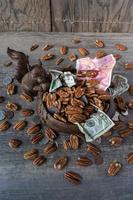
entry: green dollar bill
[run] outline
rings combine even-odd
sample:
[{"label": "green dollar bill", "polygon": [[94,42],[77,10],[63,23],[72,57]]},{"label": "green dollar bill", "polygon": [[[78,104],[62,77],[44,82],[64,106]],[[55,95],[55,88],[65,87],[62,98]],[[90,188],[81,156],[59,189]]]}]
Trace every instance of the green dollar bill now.
[{"label": "green dollar bill", "polygon": [[84,133],[86,141],[86,142],[90,142],[96,139],[105,133],[109,130],[114,126],[114,122],[110,119],[108,115],[107,115],[102,111],[95,106],[96,110],[96,112],[90,116],[91,117],[84,122],[86,123],[80,123],[82,124],[77,123],[78,126],[81,132]]}]

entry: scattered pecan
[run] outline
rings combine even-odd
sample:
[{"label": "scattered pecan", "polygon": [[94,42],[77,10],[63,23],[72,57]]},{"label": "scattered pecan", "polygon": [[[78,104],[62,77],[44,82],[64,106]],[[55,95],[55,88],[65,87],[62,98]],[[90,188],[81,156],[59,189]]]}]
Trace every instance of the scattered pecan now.
[{"label": "scattered pecan", "polygon": [[34,124],[28,128],[27,131],[28,136],[29,135],[34,134],[40,131],[41,127],[41,125],[39,124]]},{"label": "scattered pecan", "polygon": [[128,127],[131,129],[133,129],[133,120],[129,120],[128,123]]},{"label": "scattered pecan", "polygon": [[36,144],[40,142],[44,137],[45,136],[41,133],[37,133],[37,134],[33,136],[31,140],[32,144]]},{"label": "scattered pecan", "polygon": [[90,142],[87,146],[87,151],[93,155],[93,156],[97,156],[97,155],[101,154],[101,151],[98,147],[91,143]]},{"label": "scattered pecan", "polygon": [[126,63],[125,65],[125,69],[129,70],[133,70],[133,63]]},{"label": "scattered pecan", "polygon": [[116,49],[121,50],[119,51],[123,51],[127,50],[127,47],[124,45],[120,43],[119,43],[115,45]]},{"label": "scattered pecan", "polygon": [[65,179],[73,184],[77,184],[76,185],[81,183],[81,176],[77,173],[70,171],[68,171],[64,173],[64,177]]},{"label": "scattered pecan", "polygon": [[70,139],[65,139],[67,140],[63,141],[63,146],[64,150],[72,149],[71,148]]},{"label": "scattered pecan", "polygon": [[38,150],[36,149],[32,149],[24,153],[24,159],[29,160],[34,160],[38,155]]},{"label": "scattered pecan", "polygon": [[63,63],[64,58],[62,57],[58,58],[56,61],[56,65],[59,65],[62,61]]},{"label": "scattered pecan", "polygon": [[77,57],[74,53],[71,53],[69,56],[69,60],[72,62],[76,61]]},{"label": "scattered pecan", "polygon": [[101,58],[107,55],[105,51],[101,50],[103,51],[100,50],[96,52],[96,58]]},{"label": "scattered pecan", "polygon": [[32,115],[33,113],[34,115],[34,111],[32,109],[24,108],[22,109],[21,110],[21,115],[24,117],[28,117]]},{"label": "scattered pecan", "polygon": [[20,121],[16,121],[13,127],[13,130],[14,128],[17,132],[18,131],[22,130],[26,127],[27,123],[25,120],[18,120]]},{"label": "scattered pecan", "polygon": [[27,102],[32,102],[33,100],[33,98],[29,95],[23,92],[20,96],[21,99]]},{"label": "scattered pecan", "polygon": [[83,56],[85,56],[89,54],[89,51],[85,48],[82,47],[78,49],[79,53]]},{"label": "scattered pecan", "polygon": [[71,148],[76,150],[77,148],[78,150],[79,144],[79,138],[75,135],[71,134],[70,137],[70,144]]},{"label": "scattered pecan", "polygon": [[46,137],[50,140],[52,141],[53,140],[57,138],[57,134],[50,128],[45,128],[45,132],[44,132]]},{"label": "scattered pecan", "polygon": [[61,46],[60,49],[60,54],[64,55],[67,54],[68,49],[69,48],[65,46]]},{"label": "scattered pecan", "polygon": [[120,131],[119,134],[121,137],[125,138],[133,134],[133,132],[130,128],[126,128],[126,129]]},{"label": "scattered pecan", "polygon": [[34,159],[32,163],[34,164],[32,165],[38,166],[42,165],[45,161],[46,160],[44,156],[42,155],[37,156],[35,159]]},{"label": "scattered pecan", "polygon": [[30,51],[33,51],[39,47],[39,45],[34,43],[35,44],[32,44],[31,48],[30,46]]},{"label": "scattered pecan", "polygon": [[128,90],[131,96],[132,94],[133,96],[133,85],[130,85],[129,90]]},{"label": "scattered pecan", "polygon": [[66,156],[63,156],[59,157],[59,158],[55,160],[54,164],[54,168],[60,170],[61,170],[67,165],[68,161],[68,157]]},{"label": "scattered pecan", "polygon": [[112,161],[109,166],[108,169],[108,175],[110,176],[114,176],[120,171],[122,167],[121,163],[120,163],[117,161]]},{"label": "scattered pecan", "polygon": [[16,88],[17,87],[13,84],[10,84],[8,85],[7,86],[7,93],[8,95],[12,95],[15,94],[16,90],[15,92]]},{"label": "scattered pecan", "polygon": [[6,105],[6,108],[9,110],[14,111],[18,110],[19,107],[18,104],[10,102],[9,101]]},{"label": "scattered pecan", "polygon": [[127,157],[126,155],[126,159],[128,163],[129,164],[133,164],[133,152],[129,152],[131,153],[128,153]]},{"label": "scattered pecan", "polygon": [[7,121],[3,121],[5,122],[1,122],[0,125],[0,132],[7,130],[10,126],[10,123]]},{"label": "scattered pecan", "polygon": [[57,149],[57,147],[56,143],[49,143],[45,146],[44,151],[45,155],[47,155],[52,153],[56,151]]},{"label": "scattered pecan", "polygon": [[50,53],[49,53],[47,54],[46,54],[40,57],[41,62],[42,61],[45,61],[53,59],[53,58],[56,56]]},{"label": "scattered pecan", "polygon": [[46,43],[48,44],[44,45],[44,47],[42,49],[45,51],[47,51],[53,47],[53,45],[51,44]]},{"label": "scattered pecan", "polygon": [[79,156],[76,161],[76,165],[81,166],[89,166],[93,164],[93,162],[86,156]]},{"label": "scattered pecan", "polygon": [[102,40],[98,40],[98,38],[95,42],[96,47],[104,48],[103,47],[105,46],[103,41]]},{"label": "scattered pecan", "polygon": [[116,136],[112,137],[110,140],[109,138],[109,142],[111,146],[118,147],[122,145],[124,141],[122,137]]},{"label": "scattered pecan", "polygon": [[8,143],[11,148],[18,148],[22,143],[22,141],[17,139],[10,139]]}]

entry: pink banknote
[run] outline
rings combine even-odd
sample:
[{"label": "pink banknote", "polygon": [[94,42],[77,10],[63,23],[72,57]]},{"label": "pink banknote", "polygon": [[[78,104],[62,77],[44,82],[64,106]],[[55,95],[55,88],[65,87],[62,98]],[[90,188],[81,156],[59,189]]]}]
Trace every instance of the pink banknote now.
[{"label": "pink banknote", "polygon": [[96,70],[98,71],[98,73],[96,77],[78,77],[77,75],[77,79],[84,80],[89,80],[93,79],[98,80],[99,84],[96,86],[100,89],[106,90],[110,85],[111,81],[112,73],[112,71],[116,63],[116,61],[112,54],[111,54],[99,59],[96,58],[92,59],[89,57],[82,58],[77,60],[76,66],[77,74],[81,72],[81,71]]}]

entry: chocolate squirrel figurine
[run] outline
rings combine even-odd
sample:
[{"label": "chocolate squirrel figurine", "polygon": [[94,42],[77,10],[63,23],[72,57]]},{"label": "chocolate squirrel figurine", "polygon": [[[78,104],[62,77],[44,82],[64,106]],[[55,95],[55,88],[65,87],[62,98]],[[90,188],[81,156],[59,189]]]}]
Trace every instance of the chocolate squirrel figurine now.
[{"label": "chocolate squirrel figurine", "polygon": [[17,61],[15,76],[15,77],[22,85],[22,90],[27,93],[27,94],[36,96],[38,92],[38,91],[43,90],[44,92],[48,90],[50,86],[51,80],[51,74],[48,74],[44,68],[43,69],[42,64],[40,60],[39,59],[39,63],[31,66],[29,64],[28,55],[27,57],[24,53],[8,48],[7,50],[7,54],[9,55],[12,60]]}]

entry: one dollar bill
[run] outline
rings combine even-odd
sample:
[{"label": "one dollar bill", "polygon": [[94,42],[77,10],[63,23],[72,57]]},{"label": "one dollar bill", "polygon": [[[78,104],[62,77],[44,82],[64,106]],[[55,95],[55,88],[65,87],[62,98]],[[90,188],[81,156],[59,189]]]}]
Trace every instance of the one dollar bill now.
[{"label": "one dollar bill", "polygon": [[96,107],[94,108],[96,108],[96,112],[91,115],[90,118],[85,121],[85,123],[79,123],[81,124],[77,123],[77,124],[80,130],[85,136],[86,142],[91,142],[95,140],[96,139],[101,136],[108,131],[114,126],[114,122],[110,119],[108,115],[107,115],[102,111]]}]

